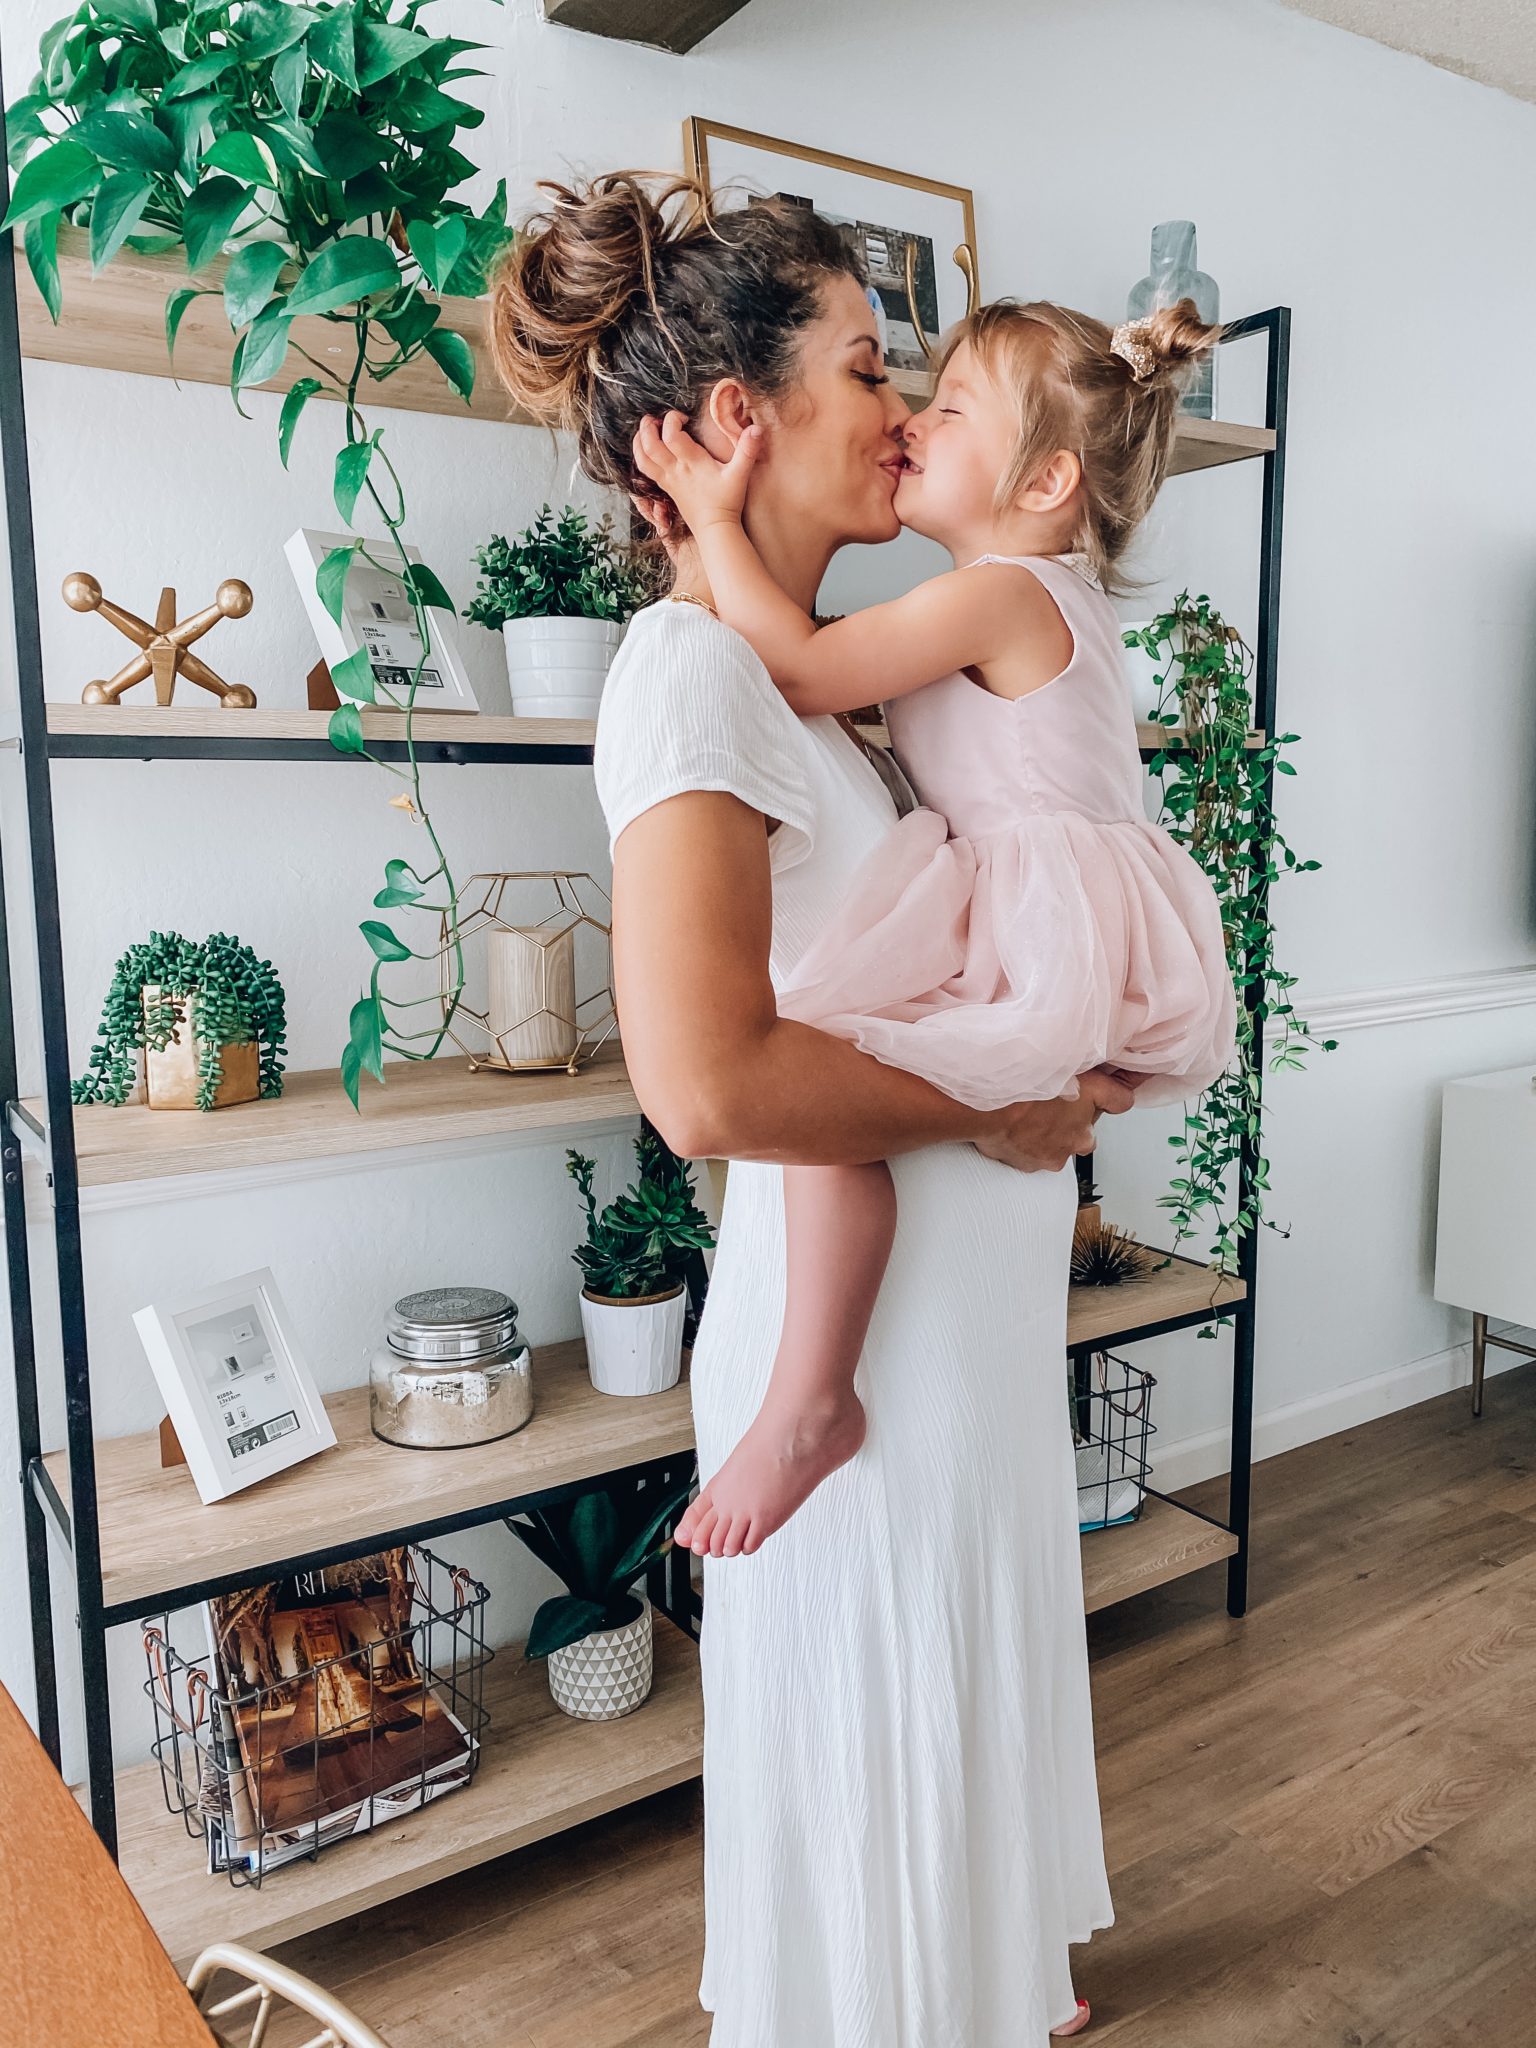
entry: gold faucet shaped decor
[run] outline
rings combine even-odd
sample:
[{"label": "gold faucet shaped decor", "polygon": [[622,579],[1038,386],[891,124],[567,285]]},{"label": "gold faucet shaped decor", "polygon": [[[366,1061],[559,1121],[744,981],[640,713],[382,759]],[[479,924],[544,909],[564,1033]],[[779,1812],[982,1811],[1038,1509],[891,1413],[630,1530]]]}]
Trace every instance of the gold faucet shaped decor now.
[{"label": "gold faucet shaped decor", "polygon": [[170,706],[178,675],[215,694],[224,709],[253,708],[256,704],[256,694],[244,684],[231,685],[189,651],[190,645],[223,618],[244,618],[252,609],[253,595],[246,582],[229,578],[219,585],[214,603],[178,623],[174,588],[162,588],[154,626],[104,597],[98,580],[84,572],[73,572],[63,580],[62,593],[66,604],[80,612],[97,611],[142,650],[108,681],[92,680],[81,693],[83,704],[115,704],[136,684],[153,676],[157,706]]}]

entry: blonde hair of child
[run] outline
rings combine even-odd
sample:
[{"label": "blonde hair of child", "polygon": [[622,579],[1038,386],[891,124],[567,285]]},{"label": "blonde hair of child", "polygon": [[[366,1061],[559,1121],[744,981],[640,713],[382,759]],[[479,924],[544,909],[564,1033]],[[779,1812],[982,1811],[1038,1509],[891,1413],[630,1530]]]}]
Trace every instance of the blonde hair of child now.
[{"label": "blonde hair of child", "polygon": [[1074,542],[1111,595],[1131,587],[1116,575],[1117,565],[1159,491],[1171,462],[1180,398],[1194,366],[1221,338],[1223,328],[1201,322],[1193,301],[1186,298],[1120,330],[1053,302],[996,301],[974,311],[948,335],[940,368],[963,342],[970,344],[997,385],[1017,404],[1018,432],[998,485],[994,508],[1001,513],[1059,449],[1069,449],[1082,463],[1081,518]]}]

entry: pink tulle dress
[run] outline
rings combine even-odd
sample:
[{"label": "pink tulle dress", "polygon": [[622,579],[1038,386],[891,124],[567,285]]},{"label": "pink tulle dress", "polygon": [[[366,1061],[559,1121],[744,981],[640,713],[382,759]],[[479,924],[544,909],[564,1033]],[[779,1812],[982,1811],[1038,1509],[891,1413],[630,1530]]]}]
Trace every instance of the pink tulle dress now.
[{"label": "pink tulle dress", "polygon": [[982,1109],[1073,1094],[1076,1075],[1102,1063],[1147,1075],[1137,1101],[1168,1101],[1199,1093],[1225,1070],[1234,1049],[1236,1010],[1216,897],[1202,870],[1144,811],[1145,780],[1122,662],[1121,628],[1109,599],[1073,557],[981,559],[1018,561],[1040,579],[1059,607],[1075,643],[1069,666],[1049,683],[1018,700],[998,698],[957,671],[888,704],[892,748],[923,806],[904,816],[858,872],[842,907],[799,960],[779,993],[779,1012],[851,1040],[881,1061],[922,1076],[953,1098]]}]

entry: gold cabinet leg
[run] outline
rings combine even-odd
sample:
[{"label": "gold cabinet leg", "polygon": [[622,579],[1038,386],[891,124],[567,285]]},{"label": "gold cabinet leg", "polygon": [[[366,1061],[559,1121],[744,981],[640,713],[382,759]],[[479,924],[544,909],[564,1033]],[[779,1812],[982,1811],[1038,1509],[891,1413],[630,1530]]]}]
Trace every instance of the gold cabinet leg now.
[{"label": "gold cabinet leg", "polygon": [[1482,1414],[1487,1342],[1487,1314],[1474,1312],[1473,1319],[1472,1373],[1472,1415],[1479,1418]]}]

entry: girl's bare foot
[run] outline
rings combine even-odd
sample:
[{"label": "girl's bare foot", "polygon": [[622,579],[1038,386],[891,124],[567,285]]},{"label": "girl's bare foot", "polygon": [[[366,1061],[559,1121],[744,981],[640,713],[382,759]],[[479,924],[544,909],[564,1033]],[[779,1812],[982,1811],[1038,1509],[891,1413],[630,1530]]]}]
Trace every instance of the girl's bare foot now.
[{"label": "girl's bare foot", "polygon": [[863,1443],[867,1425],[864,1408],[850,1389],[810,1408],[771,1396],[723,1465],[690,1506],[677,1527],[676,1543],[702,1556],[727,1557],[754,1552],[766,1538],[782,1526],[827,1475],[853,1457]]},{"label": "girl's bare foot", "polygon": [[1086,2029],[1091,2020],[1091,2012],[1087,2001],[1078,2000],[1076,2013],[1073,2019],[1051,2030],[1051,2038],[1074,2036]]}]

